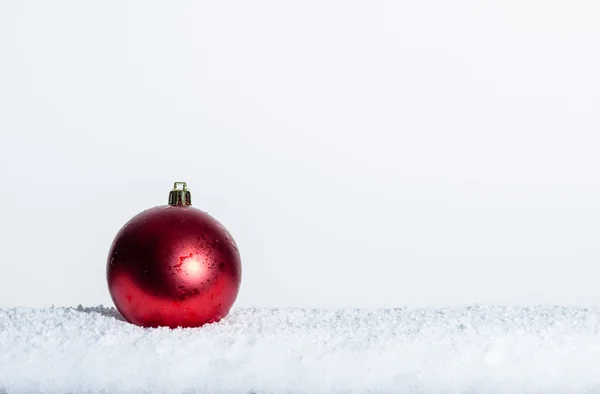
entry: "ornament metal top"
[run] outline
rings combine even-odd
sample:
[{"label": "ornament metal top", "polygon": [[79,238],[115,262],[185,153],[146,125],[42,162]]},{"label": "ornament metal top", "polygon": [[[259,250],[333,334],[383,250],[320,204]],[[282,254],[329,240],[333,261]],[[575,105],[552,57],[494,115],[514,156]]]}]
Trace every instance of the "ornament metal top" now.
[{"label": "ornament metal top", "polygon": [[109,251],[106,272],[109,292],[116,307],[126,320],[134,324],[146,327],[197,327],[207,323],[218,321],[227,315],[237,297],[241,281],[241,260],[236,242],[224,226],[205,212],[191,206],[191,194],[185,182],[176,182],[169,194],[168,204],[148,209],[131,218],[117,233]]},{"label": "ornament metal top", "polygon": [[[186,182],[174,182],[174,188],[170,191],[168,203],[173,206],[178,205],[182,205],[191,206],[191,194],[187,187]],[[181,185],[181,189],[177,187]]]}]

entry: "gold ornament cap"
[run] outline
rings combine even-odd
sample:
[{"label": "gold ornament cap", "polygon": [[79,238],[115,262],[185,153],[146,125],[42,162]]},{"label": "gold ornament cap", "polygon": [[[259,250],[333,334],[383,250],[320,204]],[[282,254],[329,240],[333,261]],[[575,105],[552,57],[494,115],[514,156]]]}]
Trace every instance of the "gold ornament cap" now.
[{"label": "gold ornament cap", "polygon": [[169,196],[168,204],[172,206],[191,206],[191,194],[187,187],[186,182],[175,182],[172,190],[170,191]]}]

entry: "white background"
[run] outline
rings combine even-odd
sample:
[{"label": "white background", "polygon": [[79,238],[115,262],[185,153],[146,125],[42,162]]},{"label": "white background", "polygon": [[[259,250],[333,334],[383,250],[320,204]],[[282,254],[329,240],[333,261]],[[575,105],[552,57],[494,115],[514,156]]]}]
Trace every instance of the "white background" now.
[{"label": "white background", "polygon": [[235,236],[243,256],[243,282],[236,306],[377,307],[487,303],[600,304],[600,221],[600,4],[593,1],[280,1],[116,1],[89,2],[2,1],[0,9],[0,306],[111,305],[105,278],[106,255],[115,233],[129,218],[144,209],[165,203],[173,181],[187,181],[192,191],[194,205],[219,219]]}]

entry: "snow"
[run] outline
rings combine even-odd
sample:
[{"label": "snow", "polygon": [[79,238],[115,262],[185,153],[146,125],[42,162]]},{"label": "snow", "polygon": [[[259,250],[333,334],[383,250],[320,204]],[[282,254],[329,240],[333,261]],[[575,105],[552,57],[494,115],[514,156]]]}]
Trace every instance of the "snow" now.
[{"label": "snow", "polygon": [[235,309],[221,322],[194,329],[145,329],[126,323],[113,307],[32,309],[28,308],[0,309],[0,392],[17,393],[303,393],[504,392],[600,392],[600,310],[542,306],[529,308],[493,306],[434,309],[407,308],[378,310],[274,309]]}]

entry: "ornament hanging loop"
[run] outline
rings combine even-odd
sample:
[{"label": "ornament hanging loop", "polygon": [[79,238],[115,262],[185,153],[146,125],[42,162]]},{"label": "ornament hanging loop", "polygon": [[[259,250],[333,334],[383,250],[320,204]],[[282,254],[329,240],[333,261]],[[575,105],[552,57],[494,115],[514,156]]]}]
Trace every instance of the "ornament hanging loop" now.
[{"label": "ornament hanging loop", "polygon": [[172,206],[191,206],[191,194],[187,187],[187,182],[175,182],[173,188],[169,194],[168,204]]}]

